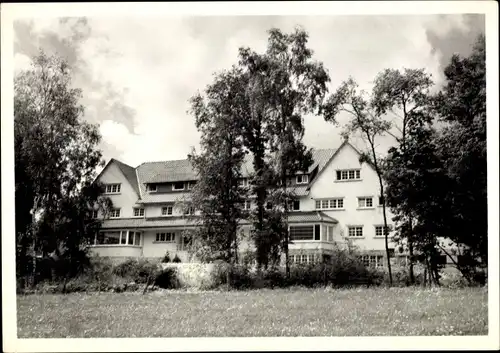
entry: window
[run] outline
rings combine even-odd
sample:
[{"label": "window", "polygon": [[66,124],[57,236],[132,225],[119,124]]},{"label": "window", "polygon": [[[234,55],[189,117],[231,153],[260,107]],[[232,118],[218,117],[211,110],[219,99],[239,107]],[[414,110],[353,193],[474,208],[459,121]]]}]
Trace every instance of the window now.
[{"label": "window", "polygon": [[307,240],[313,240],[314,238],[314,228],[311,224],[306,226],[290,226],[289,237],[290,241]]},{"label": "window", "polygon": [[383,196],[379,196],[378,204],[379,206],[383,206],[384,201],[384,197]]},{"label": "window", "polygon": [[144,215],[144,208],[136,208],[132,209],[134,210],[134,217],[143,217]]},{"label": "window", "polygon": [[349,226],[348,229],[348,236],[351,237],[363,237],[363,227],[361,226]]},{"label": "window", "polygon": [[172,215],[173,210],[173,206],[169,205],[171,206],[168,206],[162,207],[162,216],[167,216]]},{"label": "window", "polygon": [[330,199],[316,200],[315,203],[316,209],[320,210],[322,209],[326,210],[331,209],[344,209],[343,198],[333,198],[335,199]]},{"label": "window", "polygon": [[247,200],[245,200],[243,204],[243,209],[246,210],[250,210],[251,206],[251,201]]},{"label": "window", "polygon": [[384,265],[384,257],[379,255],[365,255],[360,257],[361,261],[362,261],[364,266],[367,267],[383,267]]},{"label": "window", "polygon": [[[378,237],[384,237],[385,235],[383,231],[383,225],[379,225],[375,226],[375,236]],[[387,232],[389,233],[392,229],[392,228],[389,224],[387,227]]]},{"label": "window", "polygon": [[317,223],[314,227],[314,240],[321,240],[320,235],[320,225],[318,224]]},{"label": "window", "polygon": [[131,245],[140,246],[141,237],[141,233],[132,231],[123,230],[123,231],[100,232],[96,237],[95,242],[96,245]]},{"label": "window", "polygon": [[328,241],[333,242],[333,226],[328,226],[328,235],[327,237]]},{"label": "window", "polygon": [[299,211],[300,209],[300,201],[298,200],[292,200],[288,202],[288,210]]},{"label": "window", "polygon": [[168,232],[164,233],[156,233],[156,242],[175,242],[175,233],[173,232]]},{"label": "window", "polygon": [[373,198],[371,197],[358,197],[358,208],[372,208],[373,206]]},{"label": "window", "polygon": [[147,190],[150,192],[156,192],[158,191],[157,184],[147,184]]},{"label": "window", "polygon": [[185,187],[184,182],[175,182],[177,183],[173,183],[173,190],[184,190]]},{"label": "window", "polygon": [[296,183],[299,184],[307,184],[308,182],[308,175],[304,174],[305,175],[297,175],[296,178]]},{"label": "window", "polygon": [[247,178],[243,178],[238,180],[238,185],[241,187],[247,187],[248,185],[248,180]]},{"label": "window", "polygon": [[115,194],[120,193],[121,188],[121,184],[107,184],[105,187],[105,193],[108,194]]},{"label": "window", "polygon": [[184,215],[194,215],[195,212],[194,207],[187,207],[184,211]]},{"label": "window", "polygon": [[120,216],[120,209],[112,209],[110,212],[110,218],[119,218]]},{"label": "window", "polygon": [[97,210],[93,210],[92,213],[92,218],[98,218],[98,211]]},{"label": "window", "polygon": [[358,169],[350,169],[348,170],[337,170],[336,172],[336,176],[338,181],[351,180],[360,180],[360,170]]}]

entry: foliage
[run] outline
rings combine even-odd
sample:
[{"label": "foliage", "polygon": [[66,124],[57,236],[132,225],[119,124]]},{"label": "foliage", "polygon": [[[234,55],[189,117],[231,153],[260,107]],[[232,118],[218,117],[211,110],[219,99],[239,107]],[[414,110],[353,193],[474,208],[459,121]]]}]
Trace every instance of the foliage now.
[{"label": "foliage", "polygon": [[[57,57],[48,57],[42,51],[33,61],[32,68],[15,76],[14,90],[15,192],[17,263],[18,277],[27,275],[28,256],[41,255],[45,257],[52,253],[58,259],[64,258],[67,262],[67,276],[73,276],[82,271],[77,260],[87,242],[94,234],[99,225],[98,221],[91,219],[91,211],[101,191],[99,185],[92,184],[97,166],[101,164],[101,152],[95,148],[101,139],[97,127],[81,120],[83,108],[78,102],[82,92],[71,87],[71,73],[67,63]],[[31,266],[32,273],[36,273],[36,266]]]},{"label": "foliage", "polygon": [[168,251],[167,251],[161,261],[163,263],[169,263],[171,261],[170,256]]},{"label": "foliage", "polygon": [[198,224],[198,228],[194,237],[196,240],[195,247],[208,249],[209,260],[220,258],[226,261],[234,261],[237,253],[237,246],[236,237],[239,225],[239,220],[245,216],[241,206],[245,199],[245,190],[238,186],[238,181],[242,177],[241,168],[244,157],[240,124],[240,120],[235,118],[241,108],[242,95],[240,74],[237,68],[217,74],[213,83],[205,89],[206,98],[198,94],[191,99],[191,112],[195,118],[196,126],[201,134],[201,151],[198,155],[194,150],[189,157],[195,170],[199,174],[199,179],[192,193],[192,203],[201,213]]},{"label": "foliage", "polygon": [[[447,81],[442,91],[433,97],[428,96],[426,80],[423,87],[425,92],[417,94],[415,100],[420,99],[416,116],[411,109],[404,115],[408,118],[404,144],[389,151],[385,176],[388,184],[387,200],[397,217],[399,238],[412,244],[425,256],[421,259],[438,280],[438,265],[432,262],[440,252],[446,252],[469,282],[473,282],[480,263],[487,264],[487,215],[485,73],[484,37],[479,37],[471,56],[466,58],[454,56],[445,71]],[[430,118],[436,114],[445,126],[435,130],[430,125]],[[451,245],[457,248],[457,254],[451,254],[442,239],[449,239]],[[467,264],[456,261],[452,255],[457,255],[471,259]]]},{"label": "foliage", "polygon": [[[407,146],[408,129],[415,129],[430,124],[432,119],[432,114],[429,108],[430,94],[430,89],[433,84],[430,76],[422,69],[404,69],[403,71],[392,69],[387,69],[376,76],[373,92],[374,96],[373,100],[373,104],[376,108],[377,113],[382,114],[390,113],[399,119],[400,123],[392,125],[399,131],[398,135],[391,134],[396,140],[402,155],[402,163],[401,168],[405,168],[404,164],[407,158]],[[404,240],[407,246],[410,257],[410,265],[409,270],[410,280],[413,284],[415,281],[413,268],[414,264],[414,239],[415,235],[413,231],[414,215],[410,209],[402,207],[398,204],[393,202],[391,208],[393,212],[398,218],[400,223],[405,225],[405,232],[399,232],[399,240]],[[412,188],[411,179],[407,179],[405,187]]]},{"label": "foliage", "polygon": [[127,278],[137,283],[141,284],[146,283],[149,277],[154,275],[158,267],[157,264],[141,259],[140,260],[134,259],[128,259],[125,261],[120,263],[113,268],[113,274],[122,277]]},{"label": "foliage", "polygon": [[[312,163],[312,153],[302,143],[304,132],[303,115],[318,112],[327,89],[326,85],[329,81],[329,76],[322,64],[312,59],[313,51],[307,47],[308,35],[303,29],[297,28],[291,34],[285,34],[273,27],[269,32],[267,51],[261,55],[248,48],[239,48],[239,64],[245,76],[247,105],[246,114],[243,119],[243,134],[246,148],[253,153],[255,174],[252,191],[256,198],[257,207],[253,214],[254,231],[253,235],[257,251],[256,258],[259,266],[267,266],[279,262],[280,251],[284,251],[288,270],[288,232],[286,224],[288,207],[288,201],[294,197],[288,187],[289,177],[300,171],[306,171]],[[272,206],[270,210],[266,210],[268,202]]]},{"label": "foliage", "polygon": [[176,254],[173,259],[172,262],[175,263],[180,263],[182,262],[180,258],[179,258],[177,254]]},{"label": "foliage", "polygon": [[[358,85],[351,77],[348,80],[342,83],[339,87],[328,99],[323,108],[326,111],[325,116],[325,120],[336,124],[336,118],[340,112],[346,112],[351,116],[351,120],[345,125],[343,133],[346,141],[350,134],[359,132],[364,140],[369,145],[369,151],[361,153],[360,158],[360,163],[368,162],[374,168],[378,178],[380,195],[384,195],[383,164],[383,159],[376,152],[377,138],[383,135],[391,128],[391,124],[382,118],[382,112],[373,99],[366,97],[366,92],[358,90]],[[384,228],[386,256],[390,282],[392,285],[392,280],[388,234],[386,207],[385,203],[382,204]]]},{"label": "foliage", "polygon": [[487,221],[487,179],[486,112],[486,80],[485,41],[484,36],[479,36],[473,48],[472,54],[468,57],[453,56],[449,65],[445,68],[446,84],[444,88],[436,97],[435,108],[441,119],[448,123],[440,133],[436,143],[439,147],[439,157],[443,162],[449,181],[447,185],[448,193],[443,201],[449,218],[443,225],[451,240],[457,244],[465,246],[472,257],[481,261],[484,266],[488,263],[487,239],[488,230]]},{"label": "foliage", "polygon": [[177,269],[173,267],[167,267],[158,273],[155,277],[154,282],[154,286],[165,289],[169,289],[178,288],[179,286],[179,282],[177,276]]}]

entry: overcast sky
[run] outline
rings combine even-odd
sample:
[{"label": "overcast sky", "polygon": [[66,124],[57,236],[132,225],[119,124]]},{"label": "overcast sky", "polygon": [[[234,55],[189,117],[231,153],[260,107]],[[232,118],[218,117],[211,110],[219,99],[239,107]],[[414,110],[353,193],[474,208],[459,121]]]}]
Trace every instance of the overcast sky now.
[{"label": "overcast sky", "polygon": [[[29,67],[31,57],[41,48],[50,54],[57,53],[66,58],[74,69],[74,86],[82,89],[86,120],[99,124],[103,140],[101,146],[106,162],[112,157],[135,166],[145,161],[176,159],[184,159],[192,146],[198,146],[199,136],[192,117],[187,114],[189,98],[211,82],[213,72],[230,67],[237,59],[237,49],[241,46],[248,46],[258,51],[264,50],[267,40],[267,30],[274,26],[284,31],[291,31],[295,25],[302,25],[310,35],[309,44],[314,51],[314,57],[323,62],[331,77],[331,91],[350,75],[361,84],[368,84],[378,72],[386,68],[426,68],[437,84],[443,82],[442,71],[453,53],[469,54],[471,45],[479,32],[484,32],[484,15],[445,15],[408,16],[394,15],[390,16],[329,16],[317,17],[264,16],[244,17],[163,17],[143,19],[139,17],[43,19],[16,21],[14,27],[15,35],[14,50],[16,71]],[[308,116],[305,120],[305,142],[311,148],[335,148],[340,144],[339,128],[323,121],[322,117]]]}]

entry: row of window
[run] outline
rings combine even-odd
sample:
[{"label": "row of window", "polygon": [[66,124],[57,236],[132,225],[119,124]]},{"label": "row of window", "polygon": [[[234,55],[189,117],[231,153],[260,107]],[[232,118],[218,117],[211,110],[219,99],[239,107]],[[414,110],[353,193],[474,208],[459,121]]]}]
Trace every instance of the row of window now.
[{"label": "row of window", "polygon": [[299,254],[295,255],[290,255],[288,256],[289,262],[289,264],[293,265],[294,264],[314,264],[318,262],[319,258],[317,255],[313,254]]},{"label": "row of window", "polygon": [[[331,198],[329,199],[319,199],[315,200],[315,208],[318,210],[344,209],[344,198]],[[358,208],[373,208],[374,206],[373,197],[358,197]],[[382,197],[379,197],[379,205],[382,205],[383,200]]]},{"label": "row of window", "polygon": [[[363,226],[348,226],[348,236],[356,238],[357,237],[362,237],[364,236],[363,231]],[[385,236],[384,231],[384,226],[382,225],[376,225],[375,228],[375,236],[377,237],[381,237]],[[388,235],[392,230],[392,226],[388,225],[387,230]]]},{"label": "row of window", "polygon": [[[172,190],[175,191],[190,190],[194,187],[195,183],[194,181],[190,181],[188,182],[176,182],[172,183]],[[162,191],[168,191],[166,190],[161,190],[158,184],[147,184],[146,188],[148,192],[153,193],[159,192]]]},{"label": "row of window", "polygon": [[[338,181],[361,180],[361,173],[360,169],[348,169],[344,170],[336,170],[336,180]],[[177,191],[188,190],[192,189],[196,182],[194,181],[189,181],[187,182],[176,182],[172,183],[172,190]],[[121,183],[114,183],[112,184],[105,184],[105,194],[116,194],[121,192]],[[296,175],[296,184],[309,184],[309,178],[307,174]],[[160,191],[159,184],[151,183],[146,186],[147,191],[153,193]],[[238,184],[243,187],[248,187],[248,179],[244,178],[238,181]]]},{"label": "row of window", "polygon": [[97,234],[95,238],[94,245],[130,245],[141,246],[141,232],[129,231],[110,231],[108,232],[102,232]]},{"label": "row of window", "polygon": [[[169,205],[169,206],[162,207],[161,211],[161,215],[164,216],[169,216],[173,215],[173,206]],[[120,218],[121,214],[121,210],[120,208],[117,208],[110,210],[109,215],[110,218]],[[133,216],[136,217],[144,217],[145,213],[145,209],[143,208],[133,208]],[[189,207],[184,211],[184,215],[193,215],[194,213],[194,209],[193,207]],[[98,213],[97,209],[92,211],[92,215],[93,219],[98,217]]]}]

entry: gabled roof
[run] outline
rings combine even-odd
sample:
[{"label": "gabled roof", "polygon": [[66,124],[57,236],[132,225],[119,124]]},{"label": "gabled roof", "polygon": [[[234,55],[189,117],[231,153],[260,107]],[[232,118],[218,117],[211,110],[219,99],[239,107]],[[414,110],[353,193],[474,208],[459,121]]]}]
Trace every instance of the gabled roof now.
[{"label": "gabled roof", "polygon": [[124,163],[113,158],[110,159],[110,160],[103,169],[98,175],[95,180],[98,180],[100,177],[110,165],[115,164],[119,169],[122,173],[131,186],[138,196],[139,197],[140,197],[138,181],[137,180],[136,173],[136,169]]},{"label": "gabled roof", "polygon": [[117,165],[124,175],[138,196],[140,196],[140,194],[138,182],[136,174],[136,169],[124,163],[114,159],[112,159]]},{"label": "gabled roof", "polygon": [[[188,159],[152,162],[146,162],[134,168],[124,163],[112,158],[104,170],[112,163],[116,164],[139,197],[139,203],[155,203],[172,202],[184,200],[188,197],[189,193],[182,192],[178,193],[165,193],[157,194],[146,192],[146,184],[151,183],[158,183],[188,181],[196,180],[199,178]],[[312,149],[313,163],[307,171],[309,174],[316,170],[318,175],[323,170],[339,149]],[[254,172],[252,156],[249,154],[245,156],[242,166],[242,177],[250,177]],[[294,187],[294,190],[297,196],[304,196],[308,194],[308,189],[314,181],[308,185]]]}]

